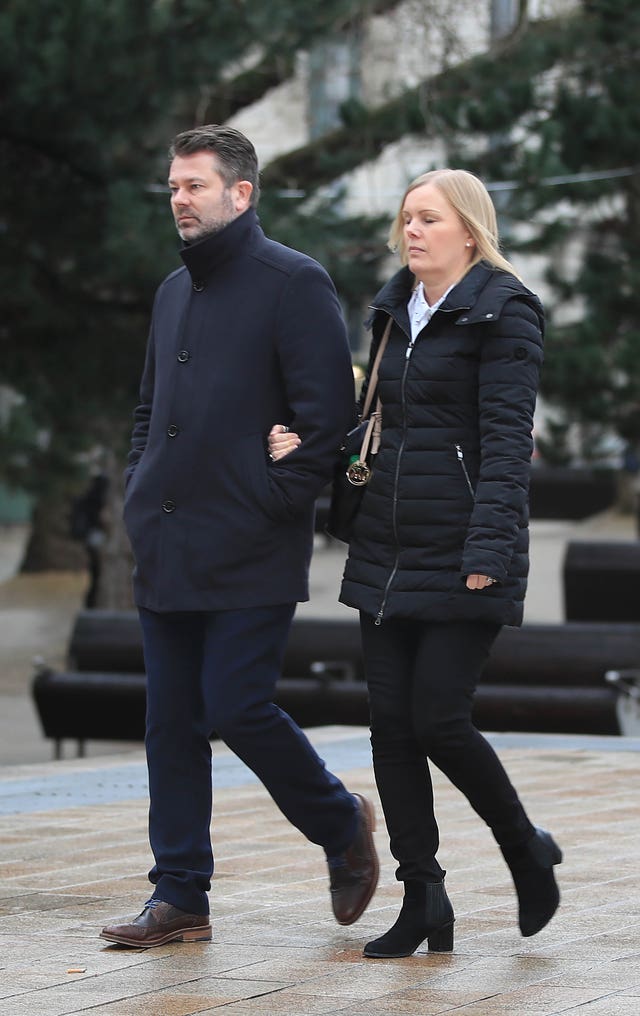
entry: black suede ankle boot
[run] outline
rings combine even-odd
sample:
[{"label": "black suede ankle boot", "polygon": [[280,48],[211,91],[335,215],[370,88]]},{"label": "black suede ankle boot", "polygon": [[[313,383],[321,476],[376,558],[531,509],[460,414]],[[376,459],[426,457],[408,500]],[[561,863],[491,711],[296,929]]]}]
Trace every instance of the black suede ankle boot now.
[{"label": "black suede ankle boot", "polygon": [[454,912],[444,886],[444,881],[436,883],[426,883],[418,881],[406,881],[405,892],[401,911],[394,925],[381,937],[368,943],[364,948],[364,956],[371,958],[398,958],[412,955],[422,942],[427,939],[429,951],[444,952],[453,950],[453,936]]},{"label": "black suede ankle boot", "polygon": [[560,895],[553,870],[553,866],[562,862],[562,852],[549,833],[541,829],[536,829],[535,834],[521,845],[501,848],[505,860],[510,869],[518,897],[519,907],[519,927],[523,936],[528,937],[536,934],[551,920],[559,905]]}]

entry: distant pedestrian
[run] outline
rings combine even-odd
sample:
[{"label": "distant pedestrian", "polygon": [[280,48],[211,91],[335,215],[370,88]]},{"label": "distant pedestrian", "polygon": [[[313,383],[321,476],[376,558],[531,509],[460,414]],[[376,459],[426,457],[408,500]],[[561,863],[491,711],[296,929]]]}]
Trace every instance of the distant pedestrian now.
[{"label": "distant pedestrian", "polygon": [[107,502],[107,494],[109,483],[108,477],[102,473],[97,473],[92,478],[86,490],[72,502],[70,521],[70,533],[72,538],[83,542],[87,554],[89,575],[89,585],[84,598],[84,606],[89,609],[95,608],[97,604],[101,577],[103,547],[107,537],[107,530],[104,519],[104,512]]},{"label": "distant pedestrian", "polygon": [[[253,145],[237,130],[211,125],[179,134],[172,147],[169,185],[184,267],[168,276],[157,292],[127,475],[125,518],[135,557],[135,594],[141,617],[148,686],[146,745],[151,803],[149,829],[155,864],[149,875],[155,891],[134,921],[103,929],[106,941],[147,948],[173,941],[208,940],[211,936],[208,895],[213,866],[210,830],[212,802],[210,737],[215,731],[260,778],[285,816],[311,841],[323,847],[328,863],[333,911],[338,922],[347,926],[359,918],[376,888],[378,864],[373,843],[374,809],[362,796],[350,793],[325,767],[303,732],[272,702],[296,602],[308,599],[308,568],[312,550],[314,501],[331,476],[335,452],[353,414],[353,374],[339,302],[330,278],[318,263],[265,237],[257,219],[258,167]],[[267,454],[267,434],[277,419],[294,428],[303,438],[286,462],[275,464]]]}]

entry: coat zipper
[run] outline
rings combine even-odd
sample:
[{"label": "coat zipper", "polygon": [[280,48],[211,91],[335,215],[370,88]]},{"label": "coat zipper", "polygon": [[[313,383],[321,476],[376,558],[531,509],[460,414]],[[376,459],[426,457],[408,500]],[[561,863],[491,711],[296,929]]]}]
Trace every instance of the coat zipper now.
[{"label": "coat zipper", "polygon": [[413,337],[407,347],[405,358],[405,364],[401,384],[401,389],[403,412],[403,438],[397,455],[394,483],[392,517],[393,532],[396,544],[396,554],[393,567],[384,589],[380,608],[376,616],[375,625],[380,626],[382,622],[390,588],[398,569],[399,563],[400,548],[398,539],[397,524],[398,485],[399,479],[400,464],[406,441],[407,424],[405,394],[405,388],[410,358],[415,345],[415,340]]},{"label": "coat zipper", "polygon": [[471,496],[475,501],[475,494],[464,459],[464,454],[460,444],[456,443],[455,447],[458,460],[462,468],[466,481]]}]

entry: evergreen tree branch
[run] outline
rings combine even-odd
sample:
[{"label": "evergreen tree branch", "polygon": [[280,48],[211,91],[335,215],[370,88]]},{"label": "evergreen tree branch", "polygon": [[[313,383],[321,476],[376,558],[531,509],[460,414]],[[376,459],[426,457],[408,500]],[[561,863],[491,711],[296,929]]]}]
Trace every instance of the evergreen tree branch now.
[{"label": "evergreen tree branch", "polygon": [[387,146],[408,133],[420,133],[427,137],[441,133],[443,128],[481,133],[507,130],[531,105],[534,78],[548,70],[573,49],[576,41],[576,18],[569,17],[552,19],[531,24],[523,34],[508,37],[494,48],[422,82],[389,102],[372,110],[361,109],[360,119],[273,161],[263,171],[264,188],[314,190],[355,168],[365,160],[375,158]]}]

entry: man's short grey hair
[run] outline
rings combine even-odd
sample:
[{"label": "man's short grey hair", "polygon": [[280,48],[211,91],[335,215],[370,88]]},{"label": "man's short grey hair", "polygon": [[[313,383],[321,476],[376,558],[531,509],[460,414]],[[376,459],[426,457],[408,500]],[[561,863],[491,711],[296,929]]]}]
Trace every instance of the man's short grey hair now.
[{"label": "man's short grey hair", "polygon": [[218,169],[227,188],[241,180],[248,180],[252,185],[251,204],[254,208],[258,204],[260,191],[258,159],[254,146],[245,135],[233,128],[221,125],[212,124],[198,127],[181,133],[176,136],[169,149],[169,159],[209,151],[217,157]]}]

